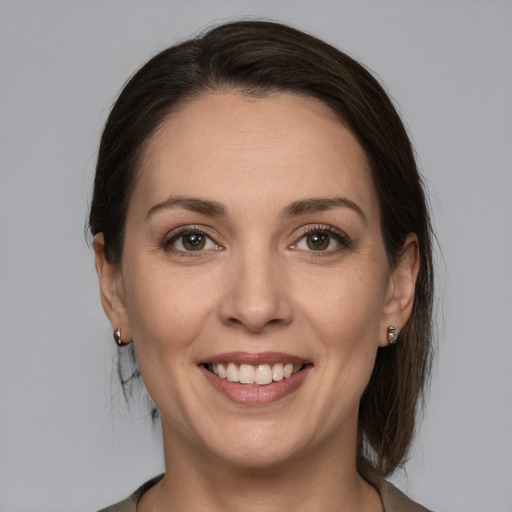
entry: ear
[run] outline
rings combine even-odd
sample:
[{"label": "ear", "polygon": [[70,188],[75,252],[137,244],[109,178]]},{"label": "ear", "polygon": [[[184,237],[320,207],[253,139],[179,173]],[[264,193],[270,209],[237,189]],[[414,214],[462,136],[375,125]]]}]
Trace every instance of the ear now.
[{"label": "ear", "polygon": [[414,298],[416,281],[419,269],[419,248],[417,236],[413,233],[409,233],[406,238],[401,256],[391,271],[386,299],[383,310],[379,335],[379,346],[383,347],[389,345],[389,341],[387,335],[387,328],[392,325],[396,326],[397,335],[406,323],[410,315],[412,309]]},{"label": "ear", "polygon": [[103,232],[95,235],[93,243],[95,254],[95,265],[99,281],[101,301],[104,310],[111,323],[112,330],[121,329],[122,341],[126,343],[132,340],[128,316],[126,308],[125,297],[122,273],[118,265],[111,263],[106,255]]}]

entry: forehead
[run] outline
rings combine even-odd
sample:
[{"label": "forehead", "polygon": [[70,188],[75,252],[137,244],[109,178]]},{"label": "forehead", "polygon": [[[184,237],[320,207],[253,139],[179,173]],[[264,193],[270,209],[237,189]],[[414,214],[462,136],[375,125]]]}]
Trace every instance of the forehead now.
[{"label": "forehead", "polygon": [[161,201],[171,194],[201,196],[230,204],[238,201],[248,207],[259,205],[264,198],[278,204],[308,197],[329,197],[335,195],[350,195],[351,200],[371,206],[376,200],[365,154],[357,140],[330,109],[318,100],[291,94],[272,94],[259,99],[235,92],[206,93],[184,103],[160,126],[150,141],[142,157],[134,200]]}]

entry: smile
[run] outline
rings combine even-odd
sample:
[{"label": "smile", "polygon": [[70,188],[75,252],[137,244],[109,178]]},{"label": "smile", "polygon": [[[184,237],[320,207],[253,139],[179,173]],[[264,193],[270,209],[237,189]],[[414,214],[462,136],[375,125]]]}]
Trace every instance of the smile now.
[{"label": "smile", "polygon": [[199,364],[199,368],[208,382],[222,395],[236,404],[252,406],[268,404],[283,399],[300,388],[313,366],[312,362],[291,354],[271,352],[259,353],[231,352],[208,357]]},{"label": "smile", "polygon": [[222,379],[226,379],[231,382],[252,385],[258,385],[262,386],[287,379],[299,372],[304,366],[300,364],[286,363],[264,363],[256,365],[246,364],[237,364],[233,362],[225,363],[207,364],[207,369]]}]

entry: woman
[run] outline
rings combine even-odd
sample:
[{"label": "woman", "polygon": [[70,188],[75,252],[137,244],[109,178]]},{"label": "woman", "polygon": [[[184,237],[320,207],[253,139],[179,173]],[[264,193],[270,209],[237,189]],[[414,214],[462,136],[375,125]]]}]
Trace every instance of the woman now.
[{"label": "woman", "polygon": [[433,286],[430,224],[426,201],[408,137],[396,111],[380,85],[360,64],[322,41],[283,25],[253,21],[224,24],[197,38],[174,46],[154,57],[128,82],[111,112],[102,137],[90,216],[102,302],[121,351],[134,348],[142,379],[159,412],[163,431],[166,471],[109,511],[242,510],[425,511],[383,479],[403,463],[413,436],[416,414],[429,373],[431,357],[431,311]]}]

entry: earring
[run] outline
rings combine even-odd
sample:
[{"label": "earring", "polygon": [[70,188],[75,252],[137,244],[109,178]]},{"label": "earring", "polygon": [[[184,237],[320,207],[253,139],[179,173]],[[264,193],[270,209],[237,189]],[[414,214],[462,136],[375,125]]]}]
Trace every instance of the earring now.
[{"label": "earring", "polygon": [[391,325],[387,327],[387,338],[390,346],[394,345],[396,344],[398,335],[396,326],[395,325]]},{"label": "earring", "polygon": [[113,334],[114,340],[118,347],[122,347],[127,345],[131,342],[123,342],[121,339],[121,330],[122,329],[118,328],[117,329],[113,331]]}]

